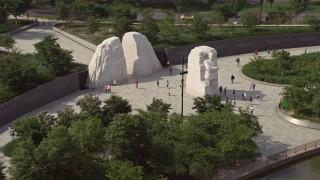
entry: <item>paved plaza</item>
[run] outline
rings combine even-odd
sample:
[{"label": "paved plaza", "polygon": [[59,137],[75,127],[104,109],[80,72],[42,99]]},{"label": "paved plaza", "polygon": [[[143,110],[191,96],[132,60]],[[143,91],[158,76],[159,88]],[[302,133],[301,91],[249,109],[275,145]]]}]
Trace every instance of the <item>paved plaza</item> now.
[{"label": "paved plaza", "polygon": [[[256,141],[260,151],[264,156],[268,155],[309,142],[320,139],[320,130],[311,129],[295,125],[281,119],[276,112],[281,96],[278,94],[282,91],[282,87],[268,85],[255,82],[256,86],[255,93],[249,90],[251,82],[241,74],[241,67],[250,61],[251,54],[240,55],[218,58],[219,72],[219,85],[227,86],[227,97],[231,100],[233,99],[232,90],[236,90],[236,109],[240,107],[244,108],[249,106],[251,102],[242,100],[241,94],[243,90],[247,92],[247,99],[250,95],[253,97],[254,113],[258,118],[264,132]],[[181,113],[181,77],[179,74],[181,70],[181,65],[173,66],[173,72],[171,76],[167,67],[159,72],[144,78],[138,78],[131,77],[128,83],[112,87],[112,94],[118,95],[128,100],[134,109],[146,109],[146,105],[151,103],[153,98],[159,98],[172,105],[172,112]],[[54,32],[46,27],[39,26],[13,36],[18,40],[17,46],[24,52],[33,52],[32,45],[36,42],[41,40],[44,36],[52,33],[58,38],[62,48],[73,50],[74,58],[77,62],[88,64],[91,59],[93,52],[69,39]],[[44,110],[55,114],[57,110],[61,110],[67,107],[74,108],[77,112],[80,109],[74,104],[78,99],[89,93],[97,94],[101,100],[107,99],[110,95],[99,91],[99,89],[86,89],[88,90],[79,91],[73,94],[43,106],[27,114],[34,114]],[[0,148],[2,149],[5,144],[11,140],[7,130],[9,125],[14,124],[12,122],[0,127]],[[192,109],[194,96],[184,93],[184,114],[196,113]],[[306,48],[295,48],[293,49],[286,49],[293,55],[303,54]],[[315,47],[308,47],[307,52],[320,51],[320,46]],[[238,56],[241,60],[239,68],[235,60]],[[235,81],[232,85],[230,78],[232,74],[235,76]],[[255,99],[256,93],[260,93],[260,100]],[[262,52],[258,55],[268,56],[266,52]],[[160,82],[160,88],[155,84],[158,79]],[[138,88],[136,88],[136,79],[140,82]],[[165,86],[168,79],[170,90]],[[225,101],[226,96],[222,94],[223,101]],[[33,38],[27,38],[29,36]]]}]

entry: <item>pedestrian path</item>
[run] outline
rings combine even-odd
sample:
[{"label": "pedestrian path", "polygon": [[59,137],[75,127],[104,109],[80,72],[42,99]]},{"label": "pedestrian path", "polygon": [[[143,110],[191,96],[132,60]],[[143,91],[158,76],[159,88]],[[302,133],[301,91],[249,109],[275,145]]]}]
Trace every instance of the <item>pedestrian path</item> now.
[{"label": "pedestrian path", "polygon": [[[30,29],[27,30],[14,35],[12,36],[15,38],[16,42],[15,46],[22,51],[20,52],[23,53],[34,53],[35,51],[34,44],[41,41],[42,40],[47,36],[52,35],[58,39],[57,41],[61,47],[61,48],[69,50],[73,51],[72,52],[73,57],[76,62],[82,63],[88,65],[94,52],[83,46],[64,36],[52,30],[52,26],[56,24],[58,22],[51,22],[49,27],[49,21],[40,19],[38,19],[39,21],[39,25]],[[44,21],[44,26],[43,24]]]},{"label": "pedestrian path", "polygon": [[[236,93],[235,99],[237,103],[236,107],[246,108],[250,105],[249,101],[243,101],[241,95],[242,90],[246,91],[248,98],[251,94],[253,96],[254,114],[258,117],[264,133],[256,140],[257,144],[262,155],[267,156],[284,150],[296,146],[319,139],[320,135],[320,131],[298,126],[282,120],[276,113],[281,96],[279,94],[283,88],[256,83],[255,92],[249,91],[251,82],[241,76],[241,67],[250,61],[251,54],[243,54],[241,55],[218,58],[219,72],[219,85],[227,86],[227,95],[222,97],[223,102],[227,96],[230,100],[233,100],[232,90],[235,89]],[[181,87],[180,89],[181,77],[179,74],[181,70],[181,66],[173,66],[173,74],[170,75],[169,69],[164,69],[150,76],[138,79],[130,77],[127,84],[112,87],[112,93],[120,96],[128,100],[134,109],[146,109],[146,105],[151,103],[153,98],[159,98],[172,105],[172,112],[180,113],[181,109]],[[77,62],[89,63],[93,52],[80,45],[75,42],[57,34],[50,29],[51,27],[39,25],[39,26],[18,34],[14,36],[19,42],[15,45],[26,53],[31,53],[35,50],[30,46],[39,41],[47,35],[52,34],[60,39],[58,40],[62,48],[72,49]],[[55,114],[57,110],[61,110],[67,107],[71,107],[78,111],[80,110],[75,104],[76,100],[89,93],[97,94],[102,100],[108,98],[111,94],[101,93],[97,90],[86,89],[43,106],[27,114],[34,114],[44,110]],[[13,124],[13,122],[1,127],[0,128],[0,149],[11,140],[7,131],[8,126]],[[184,114],[195,113],[192,108],[193,96],[184,93]],[[293,55],[305,53],[305,47],[300,48],[287,49]],[[308,52],[319,51],[320,47],[308,47]],[[240,67],[238,67],[235,58],[241,58]],[[256,99],[256,92],[259,92],[261,100]],[[170,91],[166,86],[166,80],[168,80],[170,85]],[[232,84],[230,78],[233,73],[235,80]],[[136,80],[140,81],[139,88],[136,88]],[[160,87],[157,87],[156,80],[160,81]],[[267,52],[262,52],[261,55],[267,56]]]}]

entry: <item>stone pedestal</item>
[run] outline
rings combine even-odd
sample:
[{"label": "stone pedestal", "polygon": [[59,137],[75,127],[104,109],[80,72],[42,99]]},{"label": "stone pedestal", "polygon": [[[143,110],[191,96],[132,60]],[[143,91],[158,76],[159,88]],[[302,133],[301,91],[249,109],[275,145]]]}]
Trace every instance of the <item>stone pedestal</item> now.
[{"label": "stone pedestal", "polygon": [[108,84],[113,84],[113,82],[122,83],[127,82],[128,78],[127,77],[127,72],[126,63],[123,51],[122,45],[118,37],[112,37],[105,40],[97,46],[96,50],[88,67],[89,69],[89,75],[88,79],[89,83],[88,84],[89,88],[98,88],[101,82],[103,85]]},{"label": "stone pedestal", "polygon": [[199,46],[192,49],[188,57],[188,73],[186,83],[186,92],[191,95],[196,96],[202,96],[206,94],[218,94],[218,70],[219,68],[217,62],[217,53],[215,49],[207,46]]},{"label": "stone pedestal", "polygon": [[162,67],[158,59],[155,54],[155,53],[151,44],[145,36],[137,32],[128,32],[123,36],[122,41],[123,48],[126,61],[127,69],[128,74],[131,75],[138,77],[143,77],[154,73],[162,69]]}]

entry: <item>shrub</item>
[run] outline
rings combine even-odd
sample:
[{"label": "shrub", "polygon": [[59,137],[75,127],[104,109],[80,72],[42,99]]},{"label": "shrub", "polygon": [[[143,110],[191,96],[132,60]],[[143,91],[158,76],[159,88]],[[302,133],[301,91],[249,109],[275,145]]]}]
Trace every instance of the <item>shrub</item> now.
[{"label": "shrub", "polygon": [[304,18],[304,22],[308,24],[309,24],[309,25],[312,30],[319,31],[320,29],[320,18],[319,20],[316,16],[307,14]]}]

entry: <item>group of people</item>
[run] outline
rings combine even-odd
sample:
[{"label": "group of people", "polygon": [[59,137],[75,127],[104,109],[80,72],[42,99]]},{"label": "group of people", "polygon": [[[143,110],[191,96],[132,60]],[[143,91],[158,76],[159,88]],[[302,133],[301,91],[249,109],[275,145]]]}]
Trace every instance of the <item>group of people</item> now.
[{"label": "group of people", "polygon": [[15,132],[14,129],[10,126],[8,128],[9,134],[12,138],[13,140],[15,136]]},{"label": "group of people", "polygon": [[111,93],[111,85],[106,83],[104,86],[103,85],[102,81],[101,83],[100,81],[100,92],[102,92],[103,91],[103,86],[104,88],[104,90],[106,93]]}]

